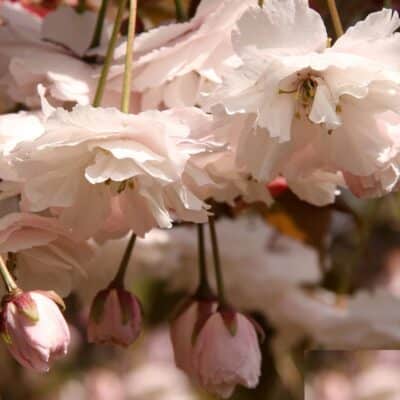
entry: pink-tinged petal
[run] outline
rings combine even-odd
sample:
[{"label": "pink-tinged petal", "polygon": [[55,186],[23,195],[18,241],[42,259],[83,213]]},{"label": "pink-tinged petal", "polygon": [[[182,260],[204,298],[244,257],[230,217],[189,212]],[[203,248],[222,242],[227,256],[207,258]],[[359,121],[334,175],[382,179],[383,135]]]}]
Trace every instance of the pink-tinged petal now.
[{"label": "pink-tinged petal", "polygon": [[178,79],[175,79],[165,85],[164,94],[164,101],[165,105],[169,108],[189,106],[195,106],[198,100],[200,93],[201,78],[198,73],[193,72],[189,72]]},{"label": "pink-tinged petal", "polygon": [[328,205],[334,203],[336,196],[341,193],[338,189],[338,185],[343,185],[343,180],[340,174],[335,174],[318,170],[316,170],[311,174],[302,176],[299,174],[294,177],[288,176],[288,184],[290,188],[297,197],[302,200],[319,207]]},{"label": "pink-tinged petal", "polygon": [[[225,0],[217,2],[213,1],[202,2],[197,14],[188,22],[158,27],[139,36],[135,46],[135,50],[138,58],[135,64],[135,81],[133,82],[135,89],[142,91],[151,87],[157,87],[192,72],[199,73],[204,68],[211,70],[220,70],[223,60],[219,60],[216,54],[221,53],[220,43],[224,44],[224,49],[229,55],[233,55],[230,40],[230,36],[237,20],[244,11],[251,5],[256,5],[256,0]],[[213,58],[218,62],[212,62]]]},{"label": "pink-tinged petal", "polygon": [[309,52],[315,52],[323,50],[326,46],[327,40],[327,33],[321,16],[315,11],[308,7],[308,0],[269,0],[265,2],[263,9],[259,7],[254,7],[245,12],[237,23],[238,29],[233,36],[234,48],[242,58],[246,59],[250,56],[252,51],[257,48],[259,50],[268,49],[272,54],[289,55],[297,55]]},{"label": "pink-tinged petal", "polygon": [[[62,5],[54,11],[49,13],[43,20],[41,34],[42,38],[49,41],[66,47],[73,51],[77,56],[82,57],[89,48],[90,46],[97,19],[96,13],[90,11],[86,11],[82,13],[77,13],[73,7]],[[106,40],[106,29],[103,29],[101,39]],[[65,26],[73,26],[73,29],[65,29]]]},{"label": "pink-tinged petal", "polygon": [[17,253],[18,267],[15,272],[18,281],[26,290],[41,289],[41,290],[54,289],[62,295],[68,295],[71,289],[73,280],[77,277],[86,275],[82,265],[90,259],[92,252],[87,242],[78,242],[76,237],[63,227],[57,219],[23,212],[11,212],[0,219],[0,253]]},{"label": "pink-tinged petal", "polygon": [[209,318],[216,309],[216,303],[212,300],[201,300],[191,299],[173,320],[171,323],[170,334],[174,352],[175,362],[177,366],[189,375],[192,379],[196,380],[196,375],[193,363],[193,349],[198,337],[198,336]]},{"label": "pink-tinged petal", "polygon": [[179,368],[186,372],[189,376],[194,377],[194,372],[192,362],[192,350],[193,344],[192,339],[195,325],[197,320],[198,304],[194,302],[172,321],[170,331],[171,339],[174,351],[175,362],[178,368]]},{"label": "pink-tinged petal", "polygon": [[349,55],[359,55],[367,58],[374,62],[375,60],[388,66],[398,68],[400,64],[400,58],[399,54],[400,48],[400,38],[398,34],[394,34],[400,26],[400,21],[398,13],[390,9],[383,9],[383,10],[369,14],[366,18],[348,29],[335,43],[332,48],[332,52],[340,52]]},{"label": "pink-tinged petal", "polygon": [[355,100],[349,99],[343,107],[341,112],[342,126],[334,130],[331,135],[324,134],[322,130],[320,138],[319,136],[321,156],[330,161],[339,170],[362,176],[367,176],[374,173],[379,169],[385,166],[388,157],[382,157],[390,154],[394,155],[397,154],[397,144],[386,129],[381,128],[379,120],[370,111],[368,107],[368,98],[362,101],[365,104],[358,104]]},{"label": "pink-tinged petal", "polygon": [[35,292],[47,297],[57,304],[63,311],[66,309],[66,306],[63,300],[56,292],[51,290],[49,291],[44,291],[36,290]]},{"label": "pink-tinged petal", "polygon": [[200,333],[197,341],[194,347],[193,354],[194,365],[197,376],[200,383],[204,388],[225,398],[229,397],[233,392],[236,386],[240,384],[253,389],[258,383],[261,372],[261,355],[256,330],[250,321],[244,316],[240,314],[236,314],[237,322],[237,330],[234,335],[228,330],[220,313],[215,313],[210,317]]},{"label": "pink-tinged petal", "polygon": [[368,176],[358,176],[345,172],[344,175],[345,182],[349,190],[356,196],[360,198],[374,198],[383,196],[393,191],[398,189],[400,181],[400,171],[398,163],[391,163],[388,167],[373,174]]},{"label": "pink-tinged petal", "polygon": [[342,122],[340,116],[337,112],[335,102],[329,89],[324,83],[320,83],[317,88],[312,107],[311,111],[309,115],[309,119],[316,124],[322,124],[329,130],[333,130],[340,126]]},{"label": "pink-tinged petal", "polygon": [[278,138],[280,142],[284,142],[290,140],[291,136],[293,118],[295,114],[295,109],[296,105],[293,97],[277,94],[264,103],[257,122],[260,127],[267,128],[271,137],[274,138]]}]

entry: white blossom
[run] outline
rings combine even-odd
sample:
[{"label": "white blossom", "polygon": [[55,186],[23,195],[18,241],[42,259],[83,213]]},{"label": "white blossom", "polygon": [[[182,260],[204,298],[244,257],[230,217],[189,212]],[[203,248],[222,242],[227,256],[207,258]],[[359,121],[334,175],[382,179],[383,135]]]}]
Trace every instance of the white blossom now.
[{"label": "white blossom", "polygon": [[[173,219],[203,223],[207,218],[206,205],[183,184],[182,176],[190,156],[207,150],[218,151],[219,145],[191,138],[191,131],[195,131],[195,122],[212,125],[213,119],[197,109],[172,110],[163,112],[150,111],[135,115],[126,114],[112,108],[96,108],[78,105],[70,112],[60,108],[51,113],[44,125],[45,133],[35,141],[21,145],[15,152],[15,165],[23,181],[22,202],[24,209],[37,212],[51,208],[59,216],[62,223],[82,237],[87,237],[103,229],[111,231],[124,231],[132,229],[139,235],[143,235],[154,227],[171,228]],[[194,124],[190,127],[190,117]]]},{"label": "white blossom", "polygon": [[225,75],[224,85],[213,98],[212,102],[222,103],[228,114],[249,114],[255,117],[254,123],[243,135],[252,135],[256,130],[258,153],[248,153],[254,159],[248,167],[254,178],[267,181],[279,174],[285,175],[285,170],[295,158],[303,157],[302,168],[298,169],[300,176],[304,176],[307,167],[325,174],[347,173],[359,177],[367,177],[382,173],[390,166],[398,169],[397,157],[399,145],[399,134],[382,121],[390,110],[398,118],[399,108],[399,35],[393,32],[400,26],[398,14],[387,9],[370,15],[350,29],[330,47],[324,24],[319,14],[310,8],[307,0],[272,0],[265,3],[263,8],[254,7],[245,12],[238,22],[237,29],[232,35],[233,45],[243,64]]},{"label": "white blossom", "polygon": [[56,219],[27,213],[12,212],[0,218],[0,254],[16,253],[16,265],[15,274],[19,285],[26,290],[40,289],[45,290],[54,290],[64,297],[76,286],[78,280],[86,277],[82,266],[89,261],[92,255],[91,249],[87,243],[78,241],[73,235],[62,227]]},{"label": "white blossom", "polygon": [[[79,14],[71,7],[61,6],[55,11],[50,13],[42,20],[22,7],[19,3],[1,2],[0,7],[0,12],[4,21],[0,28],[0,87],[16,102],[22,103],[31,108],[40,108],[40,99],[37,93],[37,85],[42,83],[48,90],[49,96],[59,103],[68,102],[87,104],[91,102],[97,83],[98,67],[85,62],[82,57],[86,54],[89,47],[96,20],[96,14],[89,11]],[[103,41],[107,39],[107,30],[104,30]],[[66,24],[74,29],[65,29]]]},{"label": "white blossom", "polygon": [[[256,0],[203,0],[200,4],[195,15],[191,20],[181,23],[174,23],[156,28],[138,35],[135,41],[135,54],[133,90],[141,94],[141,109],[149,109],[163,107],[170,108],[174,107],[191,106],[201,103],[201,92],[211,92],[221,81],[221,72],[229,66],[236,65],[238,60],[233,51],[230,36],[236,22],[242,13],[251,5],[257,5]],[[116,52],[116,61],[110,72],[109,86],[120,91],[122,81],[123,59],[127,43],[123,43]]]}]

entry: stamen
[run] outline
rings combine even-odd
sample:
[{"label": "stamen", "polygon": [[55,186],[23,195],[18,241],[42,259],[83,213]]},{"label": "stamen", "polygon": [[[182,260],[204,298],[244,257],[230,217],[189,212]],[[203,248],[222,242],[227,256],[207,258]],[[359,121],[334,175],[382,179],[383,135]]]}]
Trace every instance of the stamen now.
[{"label": "stamen", "polygon": [[132,190],[134,190],[136,185],[134,179],[128,179],[123,181],[117,182],[116,182],[109,178],[103,183],[108,186],[109,186],[113,184],[117,185],[117,189],[116,189],[118,194],[122,193],[126,188],[128,188]]},{"label": "stamen", "polygon": [[296,89],[295,89],[288,91],[281,89],[280,88],[278,93],[281,94],[293,94],[297,93],[298,89],[297,87]]},{"label": "stamen", "polygon": [[[287,90],[279,89],[279,94],[295,94],[295,100],[296,100],[294,117],[299,120],[304,116],[308,118],[311,111],[312,107],[317,91],[318,87],[318,83],[317,79],[312,72],[302,73],[297,72],[296,74],[298,78],[297,82],[293,82],[298,87],[292,90]],[[328,135],[332,134],[334,130],[332,129],[328,129],[324,124],[320,124],[323,129],[327,131]],[[342,113],[342,108],[340,104],[336,104],[336,113]]]},{"label": "stamen", "polygon": [[127,185],[127,181],[125,180],[126,181],[122,181],[119,186],[117,190],[118,195],[119,194],[121,193],[125,190]]}]

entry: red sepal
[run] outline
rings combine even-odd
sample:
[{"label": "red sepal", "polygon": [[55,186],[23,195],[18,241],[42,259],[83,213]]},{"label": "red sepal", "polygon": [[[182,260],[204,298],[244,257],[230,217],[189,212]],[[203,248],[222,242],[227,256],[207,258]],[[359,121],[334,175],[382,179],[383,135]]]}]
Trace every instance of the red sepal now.
[{"label": "red sepal", "polygon": [[92,303],[90,313],[90,319],[92,320],[97,324],[99,324],[102,320],[104,312],[105,303],[110,291],[110,289],[106,289],[99,291],[95,297]]},{"label": "red sepal", "polygon": [[37,306],[35,302],[32,298],[29,293],[23,293],[15,296],[12,301],[15,306],[16,306],[18,311],[22,313],[22,314],[33,322],[36,323],[39,319],[39,315]]},{"label": "red sepal", "polygon": [[193,303],[195,301],[193,297],[189,297],[182,299],[175,307],[170,318],[171,323],[172,322],[185,312]]},{"label": "red sepal", "polygon": [[219,311],[224,324],[232,336],[234,337],[237,333],[238,328],[237,313],[236,311],[228,307],[221,307]]},{"label": "red sepal", "polygon": [[133,294],[126,290],[118,287],[117,292],[118,298],[121,310],[122,320],[122,324],[125,325],[130,322],[133,318],[132,311],[133,311],[132,302],[137,302],[142,313],[143,313],[143,308],[141,302]]},{"label": "red sepal", "polygon": [[195,344],[200,333],[206,323],[212,314],[213,314],[214,310],[213,310],[215,303],[214,301],[197,301],[197,316],[196,323],[195,323],[191,340],[193,345]]}]

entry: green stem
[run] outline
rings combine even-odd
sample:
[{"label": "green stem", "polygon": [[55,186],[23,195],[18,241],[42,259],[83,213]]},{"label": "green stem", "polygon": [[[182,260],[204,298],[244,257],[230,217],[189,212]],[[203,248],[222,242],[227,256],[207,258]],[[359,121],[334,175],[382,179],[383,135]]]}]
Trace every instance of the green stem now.
[{"label": "green stem", "polygon": [[214,263],[215,273],[217,286],[218,298],[220,306],[226,305],[225,293],[223,279],[222,271],[221,267],[219,250],[218,245],[217,235],[214,218],[211,215],[209,218],[209,224],[211,240],[212,248]]},{"label": "green stem", "polygon": [[[132,74],[132,67],[133,45],[135,33],[137,6],[137,0],[130,0],[129,19],[129,23],[124,73],[123,82],[123,87],[121,105],[121,111],[125,112],[129,112],[129,105]],[[121,25],[122,19],[126,6],[127,0],[121,0],[115,21],[114,27],[107,51],[105,62],[102,70],[97,89],[95,99],[93,104],[95,107],[100,105],[105,86],[108,73],[111,64],[114,51]],[[132,232],[116,275],[112,282],[110,283],[110,287],[116,287],[123,286],[126,272],[136,239],[136,234]]]},{"label": "green stem", "polygon": [[384,7],[387,8],[392,8],[392,0],[384,0]]},{"label": "green stem", "polygon": [[123,87],[121,105],[121,111],[128,113],[131,94],[132,69],[133,57],[133,50],[135,35],[136,20],[137,10],[137,0],[130,0],[129,23],[126,52],[124,74],[123,83]]},{"label": "green stem", "polygon": [[176,18],[178,22],[182,22],[186,20],[187,19],[186,16],[181,0],[173,0],[175,1],[176,17]]},{"label": "green stem", "polygon": [[205,251],[204,228],[204,224],[197,224],[198,248],[198,255],[199,265],[198,263],[199,271],[199,285],[196,294],[202,297],[209,297],[212,293],[209,283],[208,278],[206,262]]},{"label": "green stem", "polygon": [[327,3],[331,17],[334,27],[337,38],[343,35],[344,32],[343,27],[337,7],[336,2],[335,0],[327,0]]},{"label": "green stem", "polygon": [[18,290],[18,287],[16,283],[8,269],[4,260],[0,255],[0,274],[2,278],[8,293],[10,293],[14,292]]},{"label": "green stem", "polygon": [[97,19],[95,29],[91,43],[90,48],[94,48],[99,46],[103,29],[105,18],[106,12],[109,2],[109,0],[102,0],[101,6],[99,10]]},{"label": "green stem", "polygon": [[136,234],[132,232],[131,236],[128,242],[122,259],[119,268],[115,277],[110,284],[110,287],[119,287],[124,286],[124,280],[126,272],[135,243],[136,239]]},{"label": "green stem", "polygon": [[192,18],[196,13],[198,7],[201,1],[202,0],[191,0],[189,8],[188,17],[188,18]]},{"label": "green stem", "polygon": [[86,9],[86,0],[79,0],[77,5],[76,8],[76,12],[79,14],[83,13]]},{"label": "green stem", "polygon": [[108,74],[112,61],[115,47],[117,42],[118,36],[120,29],[124,12],[126,7],[127,0],[120,0],[120,4],[118,10],[117,15],[115,19],[113,31],[109,42],[105,59],[104,63],[99,80],[96,92],[93,103],[93,107],[98,107],[101,103],[102,98],[103,96]]},{"label": "green stem", "polygon": [[258,5],[261,7],[263,7],[264,3],[264,0],[258,0]]}]

